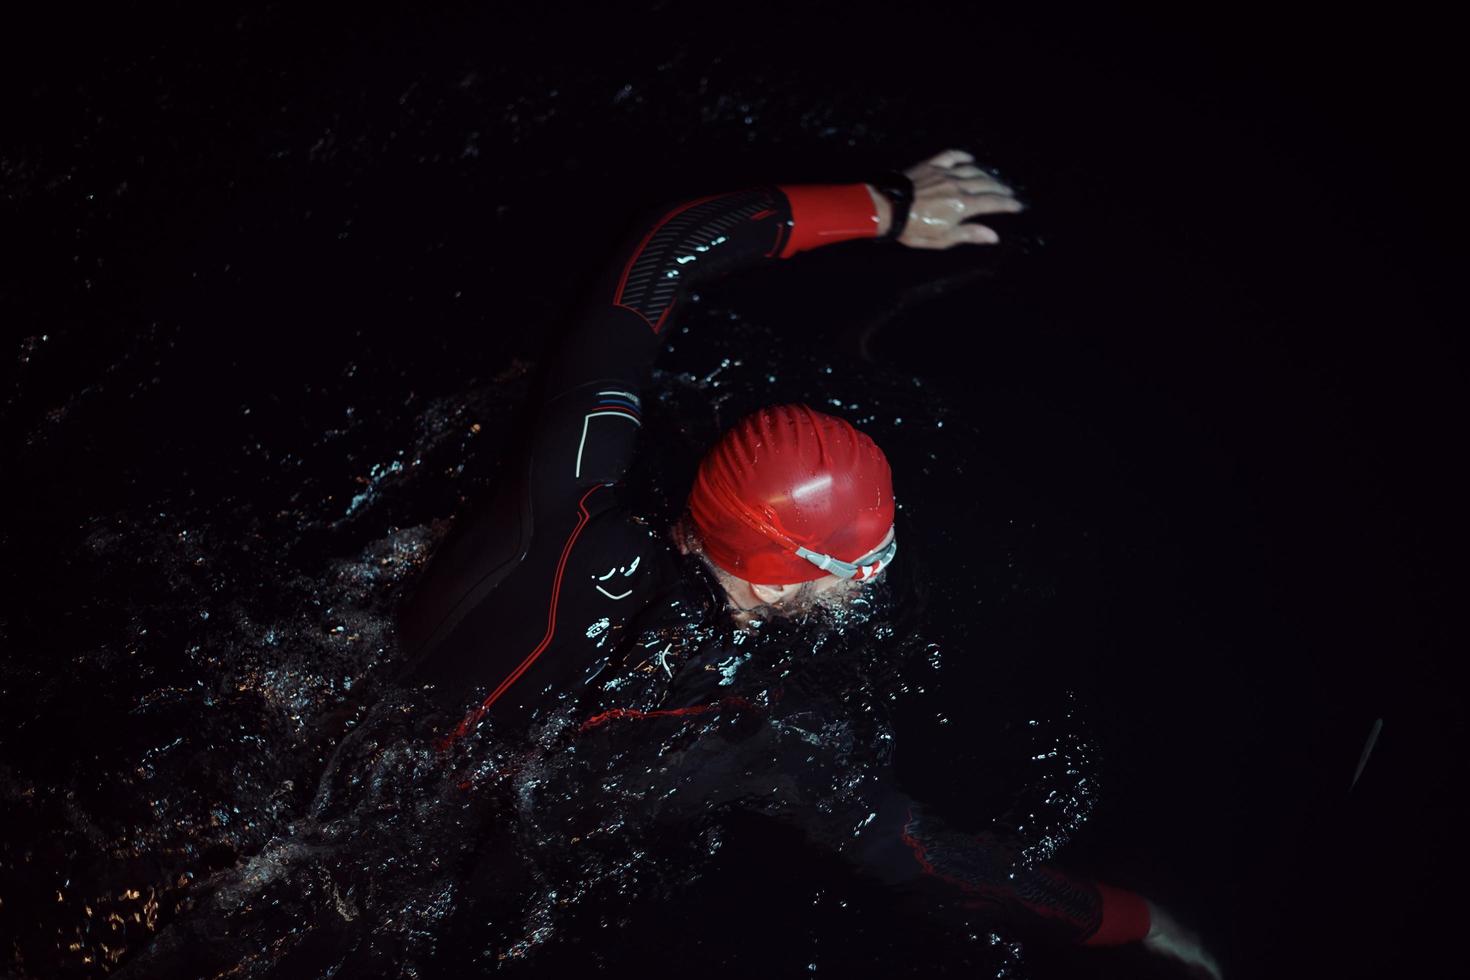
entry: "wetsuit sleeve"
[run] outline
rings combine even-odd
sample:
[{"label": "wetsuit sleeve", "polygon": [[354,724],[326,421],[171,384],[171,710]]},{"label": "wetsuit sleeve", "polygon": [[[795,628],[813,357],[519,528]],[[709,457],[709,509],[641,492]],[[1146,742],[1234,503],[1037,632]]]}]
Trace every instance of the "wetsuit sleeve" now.
[{"label": "wetsuit sleeve", "polygon": [[965,834],[952,829],[889,783],[878,792],[871,821],[844,840],[833,840],[826,828],[813,824],[811,808],[790,814],[817,840],[827,840],[864,871],[897,888],[909,903],[919,905],[924,913],[957,922],[977,919],[1008,924],[1023,933],[1057,941],[1090,945],[1116,945],[1142,939],[1151,925],[1146,901],[1133,892],[1064,873],[1044,863],[1027,861],[1021,849],[994,836]]},{"label": "wetsuit sleeve", "polygon": [[[1151,926],[1147,902],[1135,893],[1067,873],[1032,858],[1019,844],[991,835],[968,835],[948,826],[900,788],[887,764],[866,772],[852,760],[864,753],[851,747],[841,713],[813,704],[769,723],[714,725],[695,743],[646,767],[656,778],[651,788],[653,819],[673,826],[728,807],[758,814],[802,832],[814,847],[839,855],[857,870],[890,886],[913,916],[967,930],[986,924],[1009,926],[1018,934],[1056,942],[1101,946],[1142,940]],[[664,724],[677,724],[690,708],[660,713]],[[665,744],[648,731],[647,747]],[[638,748],[639,742],[624,742],[621,749]]]},{"label": "wetsuit sleeve", "polygon": [[642,395],[654,361],[665,340],[680,299],[690,286],[826,244],[877,235],[877,214],[866,184],[838,185],[799,185],[750,189],[695,199],[653,211],[635,227],[597,282],[548,366],[546,396],[532,451],[535,458],[532,475],[538,497],[559,493],[568,496],[595,484],[618,482],[631,460],[642,413]]}]

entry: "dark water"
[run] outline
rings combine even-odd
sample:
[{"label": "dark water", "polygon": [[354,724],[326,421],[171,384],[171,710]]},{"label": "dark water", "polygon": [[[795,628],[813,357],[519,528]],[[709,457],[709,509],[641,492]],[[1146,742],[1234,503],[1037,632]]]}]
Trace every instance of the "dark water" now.
[{"label": "dark water", "polygon": [[[1173,975],[1137,951],[1070,951],[953,935],[899,917],[890,897],[769,827],[734,819],[713,838],[648,842],[629,831],[596,856],[573,862],[542,814],[615,773],[582,772],[547,729],[531,751],[488,738],[455,762],[477,791],[449,781],[386,680],[398,660],[389,612],[460,502],[490,487],[545,340],[632,213],[657,200],[765,179],[840,179],[965,145],[1020,187],[1033,209],[998,250],[934,255],[844,247],[709,290],[690,305],[657,377],[642,473],[651,516],[673,512],[701,446],[748,407],[798,397],[847,416],[877,437],[894,462],[904,541],[889,607],[838,638],[854,694],[883,718],[905,786],[963,827],[1038,812],[1022,833],[1066,867],[1143,891],[1198,928],[1231,975],[1395,975],[1433,961],[1455,905],[1426,900],[1464,865],[1452,827],[1464,704],[1448,664],[1454,411],[1464,372],[1447,298],[1464,198],[1438,115],[1451,90],[1433,25],[1376,33],[1247,17],[1198,27],[1134,19],[1040,21],[919,6],[895,16],[759,7],[736,13],[654,2],[632,14],[526,11],[174,10],[45,17],[11,34],[0,167],[4,473],[13,516],[0,534],[7,597],[0,613],[0,943],[14,975],[405,975],[681,968],[726,974]],[[477,893],[455,869],[499,847],[505,886]],[[1357,787],[1347,789],[1376,718],[1384,731]]]}]

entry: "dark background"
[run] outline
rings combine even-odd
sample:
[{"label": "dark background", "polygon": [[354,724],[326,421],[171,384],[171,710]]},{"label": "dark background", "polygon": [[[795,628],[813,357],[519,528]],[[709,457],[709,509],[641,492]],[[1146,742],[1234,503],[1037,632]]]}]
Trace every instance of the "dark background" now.
[{"label": "dark background", "polygon": [[[1197,925],[1233,975],[1401,976],[1436,964],[1463,908],[1456,791],[1465,726],[1450,620],[1458,545],[1462,314],[1451,302],[1465,255],[1460,56],[1447,23],[1403,5],[1362,20],[1239,5],[1156,14],[913,3],[868,10],[839,5],[646,3],[591,11],[563,4],[384,6],[165,4],[7,13],[0,70],[0,331],[7,346],[2,465],[21,473],[6,544],[38,565],[5,567],[8,602],[65,610],[67,578],[43,556],[65,551],[79,515],[169,492],[234,493],[225,409],[252,397],[277,406],[261,425],[283,431],[343,400],[384,390],[452,393],[515,353],[531,358],[569,296],[524,271],[552,251],[567,282],[587,273],[630,215],[654,201],[743,182],[858,176],[960,144],[996,166],[1033,206],[991,255],[819,255],[750,286],[754,300],[813,310],[804,343],[858,351],[919,376],[994,432],[989,459],[1103,534],[1105,589],[1090,601],[1112,647],[1083,670],[1115,768],[1109,799],[1073,848],[1077,865],[1147,891]],[[1041,950],[1032,967],[1065,975],[1123,961]],[[975,276],[974,283],[891,311],[929,280]],[[1356,790],[1347,788],[1375,717],[1384,732]],[[909,761],[916,784],[953,777]]]}]

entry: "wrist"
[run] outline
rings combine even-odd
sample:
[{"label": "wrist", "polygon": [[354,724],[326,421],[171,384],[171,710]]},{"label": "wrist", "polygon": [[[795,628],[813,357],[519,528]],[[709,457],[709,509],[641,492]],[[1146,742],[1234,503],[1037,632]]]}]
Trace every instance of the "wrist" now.
[{"label": "wrist", "polygon": [[1157,940],[1166,930],[1166,915],[1150,901],[1145,900],[1149,918],[1149,929],[1144,937],[1144,941]]},{"label": "wrist", "polygon": [[783,259],[809,249],[852,239],[872,239],[878,235],[878,216],[869,186],[855,181],[841,184],[813,185],[778,185],[778,190],[786,197],[790,210],[791,231],[780,254]]},{"label": "wrist", "polygon": [[892,171],[877,175],[866,185],[871,195],[885,205],[886,222],[880,218],[880,227],[877,236],[879,240],[890,241],[899,239],[904,233],[914,198],[914,189],[912,179],[902,172]]},{"label": "wrist", "polygon": [[881,238],[887,235],[892,225],[893,217],[893,207],[891,202],[876,188],[871,184],[864,184],[872,200],[877,222],[877,233],[876,237]]}]

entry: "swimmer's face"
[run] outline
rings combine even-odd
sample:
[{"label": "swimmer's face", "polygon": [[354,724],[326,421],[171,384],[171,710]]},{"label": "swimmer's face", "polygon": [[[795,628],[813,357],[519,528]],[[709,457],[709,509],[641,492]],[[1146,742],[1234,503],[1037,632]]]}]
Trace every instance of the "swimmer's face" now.
[{"label": "swimmer's face", "polygon": [[827,631],[832,630],[843,631],[869,621],[885,604],[880,597],[885,591],[881,573],[863,582],[836,578],[832,576],[806,583],[781,602],[766,605],[769,618]]},{"label": "swimmer's face", "polygon": [[[877,574],[865,580],[848,579],[829,574],[802,584],[768,605],[779,614],[785,616],[798,616],[820,611],[843,612],[849,611],[854,601],[864,594],[867,586],[881,578],[885,570],[880,570]],[[891,528],[876,550],[884,548],[893,540],[894,532]]]}]

